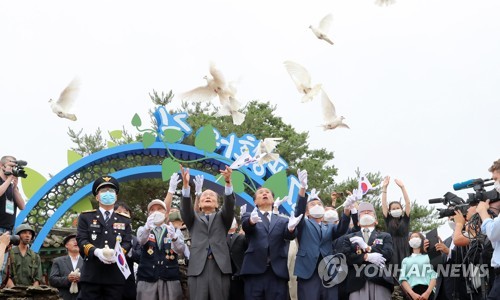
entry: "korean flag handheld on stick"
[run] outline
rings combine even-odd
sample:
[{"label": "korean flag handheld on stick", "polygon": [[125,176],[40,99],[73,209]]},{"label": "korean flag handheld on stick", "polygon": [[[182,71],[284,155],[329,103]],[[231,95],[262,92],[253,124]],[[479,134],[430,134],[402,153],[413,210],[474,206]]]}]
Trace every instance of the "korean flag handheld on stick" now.
[{"label": "korean flag handheld on stick", "polygon": [[126,279],[131,275],[131,271],[130,270],[121,246],[121,240],[122,240],[120,235],[118,235],[116,239],[115,248],[115,254],[116,262],[120,270]]},{"label": "korean flag handheld on stick", "polygon": [[362,175],[361,177],[360,175],[359,182],[358,191],[362,191],[362,194],[365,195],[369,190],[373,189],[373,188],[370,182],[366,176],[367,175]]}]

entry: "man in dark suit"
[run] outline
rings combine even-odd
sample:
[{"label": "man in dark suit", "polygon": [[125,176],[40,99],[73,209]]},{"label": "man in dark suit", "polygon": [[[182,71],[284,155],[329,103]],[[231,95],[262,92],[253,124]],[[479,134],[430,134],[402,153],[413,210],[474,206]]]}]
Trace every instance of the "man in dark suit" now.
[{"label": "man in dark suit", "polygon": [[73,282],[78,283],[80,279],[80,276],[71,273],[77,269],[81,270],[83,261],[79,253],[79,248],[76,239],[76,234],[70,234],[64,238],[63,243],[68,253],[68,255],[60,257],[54,259],[49,277],[49,284],[57,288],[61,297],[65,300],[73,300],[77,299],[78,293],[70,293],[70,287]]},{"label": "man in dark suit", "polygon": [[390,260],[393,252],[392,243],[392,238],[389,233],[375,231],[375,227],[377,223],[374,206],[366,202],[359,203],[359,222],[361,231],[350,234],[344,236],[342,252],[346,257],[348,268],[346,292],[349,294],[349,300],[389,300],[395,283],[391,274],[386,268],[385,262]]},{"label": "man in dark suit", "polygon": [[125,279],[116,262],[114,250],[116,242],[120,241],[125,256],[131,248],[131,233],[130,218],[124,214],[114,212],[114,203],[116,202],[119,191],[119,184],[117,180],[110,176],[102,176],[95,181],[92,188],[93,193],[99,203],[99,209],[83,212],[80,215],[78,220],[77,237],[80,253],[84,259],[80,280],[81,288],[78,299],[104,299],[108,300],[113,299],[117,300],[121,299],[123,287]]},{"label": "man in dark suit", "polygon": [[289,241],[295,238],[295,228],[303,216],[296,217],[292,215],[289,221],[286,217],[272,213],[274,201],[274,197],[272,191],[266,188],[261,187],[255,192],[254,199],[256,207],[251,213],[247,212],[242,215],[242,226],[248,242],[248,248],[245,254],[242,267],[240,274],[244,278],[245,284],[245,299],[263,299],[284,300],[288,300],[288,284],[289,276],[287,264],[288,258]]},{"label": "man in dark suit", "polygon": [[188,269],[188,279],[190,299],[195,300],[225,300],[229,299],[230,278],[232,271],[229,250],[226,240],[227,233],[234,217],[234,209],[235,199],[231,182],[231,176],[232,170],[228,167],[220,171],[225,181],[224,201],[221,209],[217,211],[218,205],[218,195],[212,190],[203,190],[199,200],[199,212],[194,210],[191,198],[189,182],[190,178],[189,169],[184,169],[181,165],[181,172],[183,184],[181,206],[181,216],[191,236],[191,242],[190,257]]},{"label": "man in dark suit", "polygon": [[233,218],[233,222],[229,231],[228,230],[227,243],[229,248],[231,260],[232,272],[231,280],[230,285],[230,300],[240,300],[244,299],[244,283],[241,277],[239,276],[240,274],[245,252],[248,246],[245,235],[237,233],[238,224],[235,218]]}]

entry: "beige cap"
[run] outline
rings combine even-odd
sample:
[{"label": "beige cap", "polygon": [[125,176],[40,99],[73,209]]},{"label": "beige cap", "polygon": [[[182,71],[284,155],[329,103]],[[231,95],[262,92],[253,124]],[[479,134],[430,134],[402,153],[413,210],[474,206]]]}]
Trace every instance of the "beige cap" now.
[{"label": "beige cap", "polygon": [[157,199],[152,200],[148,205],[147,208],[148,212],[149,211],[151,207],[151,206],[156,205],[156,204],[162,206],[166,211],[166,206],[164,202],[164,201]]},{"label": "beige cap", "polygon": [[365,211],[371,211],[375,212],[374,206],[370,203],[366,202],[363,202],[359,203],[358,211],[360,212]]}]

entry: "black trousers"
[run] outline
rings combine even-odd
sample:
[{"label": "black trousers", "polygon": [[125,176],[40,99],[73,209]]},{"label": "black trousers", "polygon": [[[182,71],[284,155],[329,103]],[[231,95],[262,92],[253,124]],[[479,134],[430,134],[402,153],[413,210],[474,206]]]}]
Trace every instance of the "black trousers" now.
[{"label": "black trousers", "polygon": [[500,274],[495,275],[495,279],[492,287],[491,288],[487,298],[489,300],[496,300],[500,299]]},{"label": "black trousers", "polygon": [[[428,285],[415,285],[412,289],[414,292],[420,295],[421,295],[428,289]],[[429,299],[434,299],[434,293],[432,292],[429,297]]]},{"label": "black trousers", "polygon": [[81,282],[80,285],[81,288],[77,299],[86,300],[92,299],[95,300],[101,299],[104,300],[121,300],[122,298],[123,285],[112,285],[91,283],[85,282]]}]

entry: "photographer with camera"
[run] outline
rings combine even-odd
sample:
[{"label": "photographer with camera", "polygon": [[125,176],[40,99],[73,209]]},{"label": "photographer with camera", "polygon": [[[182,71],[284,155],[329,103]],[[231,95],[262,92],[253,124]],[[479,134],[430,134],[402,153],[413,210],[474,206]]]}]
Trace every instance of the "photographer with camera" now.
[{"label": "photographer with camera", "polygon": [[[0,160],[0,234],[7,231],[12,232],[18,208],[22,211],[25,207],[25,203],[18,189],[18,174],[22,177],[27,177],[21,165],[19,169],[16,159],[12,156],[3,156]],[[1,270],[3,270],[7,261],[8,253],[0,262]],[[0,270],[0,282],[2,282],[4,272]],[[23,160],[22,165],[27,164]]]},{"label": "photographer with camera", "polygon": [[[481,232],[487,235],[493,246],[494,250],[490,265],[494,268],[495,278],[494,282],[487,299],[500,299],[500,218],[498,215],[500,208],[500,201],[495,201],[490,203],[490,200],[480,201],[476,209],[482,221]],[[494,185],[497,193],[500,193],[500,159],[495,161],[488,171],[492,173],[492,179],[496,181]],[[493,220],[491,214],[496,215],[496,216]]]}]

